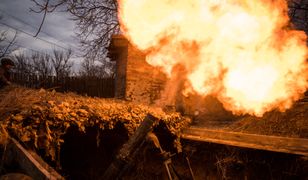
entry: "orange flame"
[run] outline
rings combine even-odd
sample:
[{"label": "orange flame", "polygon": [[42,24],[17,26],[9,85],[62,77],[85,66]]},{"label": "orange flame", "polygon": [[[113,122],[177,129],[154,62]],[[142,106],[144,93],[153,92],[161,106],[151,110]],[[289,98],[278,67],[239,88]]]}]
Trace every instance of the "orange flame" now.
[{"label": "orange flame", "polygon": [[306,43],[307,38],[304,32],[290,29],[287,4],[285,0],[162,0],[119,0],[119,17],[124,34],[130,41],[140,49],[148,52],[147,62],[154,66],[161,66],[169,76],[173,67],[180,63],[187,69],[187,78],[194,92],[204,96],[209,95],[214,95],[221,101],[226,109],[238,114],[243,114],[247,113],[252,115],[261,116],[266,112],[277,108],[282,111],[291,107],[293,102],[299,99],[308,87],[308,65],[307,61],[308,53]]}]

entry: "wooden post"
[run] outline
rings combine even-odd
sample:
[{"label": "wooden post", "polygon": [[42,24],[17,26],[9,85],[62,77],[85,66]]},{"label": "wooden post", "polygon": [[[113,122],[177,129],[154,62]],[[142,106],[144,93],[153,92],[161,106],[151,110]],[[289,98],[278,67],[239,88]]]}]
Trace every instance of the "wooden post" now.
[{"label": "wooden post", "polygon": [[106,171],[101,179],[108,180],[112,180],[120,178],[119,175],[121,175],[124,168],[126,164],[130,163],[130,156],[135,152],[145,139],[147,134],[152,130],[153,123],[158,120],[154,117],[152,115],[148,114],[140,125],[137,129],[135,133],[129,138],[128,142],[123,145],[115,159],[110,165]]}]

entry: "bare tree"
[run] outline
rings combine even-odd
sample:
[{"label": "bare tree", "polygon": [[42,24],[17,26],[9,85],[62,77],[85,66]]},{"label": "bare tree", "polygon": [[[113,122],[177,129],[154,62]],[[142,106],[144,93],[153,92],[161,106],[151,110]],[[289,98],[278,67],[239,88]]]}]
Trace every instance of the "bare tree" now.
[{"label": "bare tree", "polygon": [[54,3],[50,3],[50,0],[36,1],[38,0],[30,0],[35,3],[36,9],[32,8],[30,8],[30,11],[37,13],[42,13],[44,14],[40,25],[37,32],[34,36],[34,37],[38,37],[37,36],[41,30],[45,20],[47,13],[51,13],[52,12],[58,7],[65,3],[66,0],[51,1]]},{"label": "bare tree", "polygon": [[79,75],[85,77],[93,77],[97,76],[97,66],[93,60],[89,59],[84,59],[83,63],[82,61],[81,67],[79,71]]},{"label": "bare tree", "polygon": [[53,51],[53,55],[51,59],[51,63],[54,71],[57,78],[62,77],[66,77],[70,75],[73,64],[73,62],[69,61],[71,57],[72,53],[72,51],[70,50],[66,51],[66,52],[54,49]]},{"label": "bare tree", "polygon": [[86,53],[86,57],[89,58],[101,61],[103,56],[104,58],[107,52],[106,48],[109,44],[110,39],[113,34],[117,34],[120,30],[119,25],[117,14],[117,0],[89,0],[81,1],[77,4],[75,0],[70,0],[69,3],[68,10],[75,16],[74,20],[77,21],[77,26],[79,30],[78,34],[81,40],[81,44]]},{"label": "bare tree", "polygon": [[36,74],[40,76],[44,79],[52,75],[52,67],[51,62],[52,62],[50,54],[44,53],[33,52],[31,56],[32,63],[33,69]]},{"label": "bare tree", "polygon": [[[12,47],[16,42],[17,35],[17,31],[15,31],[12,39],[9,39],[8,36],[8,31],[0,31],[0,58],[6,56],[12,52],[12,51],[16,49]],[[2,18],[2,16],[0,16],[0,21]]]},{"label": "bare tree", "polygon": [[[35,7],[31,10],[38,13],[44,13],[44,17],[46,16],[46,13],[54,11],[57,7],[65,7],[66,11],[70,12],[73,16],[73,20],[77,21],[77,27],[79,30],[78,36],[80,39],[82,49],[86,52],[84,55],[85,58],[103,61],[107,51],[106,48],[108,46],[111,35],[119,33],[120,29],[117,14],[117,9],[118,7],[117,0],[57,0],[53,1],[45,0],[31,0],[35,3]],[[43,24],[44,18],[42,22]]]},{"label": "bare tree", "polygon": [[8,31],[1,31],[0,34],[0,58],[8,55],[17,48],[14,48],[14,44],[16,43],[16,39],[18,34],[17,31],[15,31],[12,39],[8,39]]},{"label": "bare tree", "polygon": [[33,65],[31,63],[31,58],[24,53],[19,53],[21,54],[15,54],[14,56],[15,64],[15,68],[14,68],[16,73],[21,74],[32,74],[34,70],[33,69]]},{"label": "bare tree", "polygon": [[114,63],[107,61],[104,63],[97,62],[90,59],[86,59],[82,62],[81,67],[79,73],[80,76],[89,77],[105,78],[110,77],[114,77],[114,70],[115,66]]}]

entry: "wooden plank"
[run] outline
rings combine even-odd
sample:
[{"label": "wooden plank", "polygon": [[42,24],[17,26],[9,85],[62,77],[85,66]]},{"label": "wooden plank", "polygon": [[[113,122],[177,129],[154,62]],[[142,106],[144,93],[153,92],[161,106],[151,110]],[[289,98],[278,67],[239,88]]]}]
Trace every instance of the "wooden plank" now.
[{"label": "wooden plank", "polygon": [[201,128],[193,127],[183,129],[181,137],[184,139],[199,141],[214,143],[234,146],[248,148],[278,152],[288,153],[300,155],[308,156],[308,139],[298,138],[293,138],[273,136],[262,135],[242,133],[238,132],[233,132],[221,130],[213,130]]},{"label": "wooden plank", "polygon": [[11,141],[9,144],[9,148],[6,155],[12,157],[13,157],[13,161],[18,163],[20,168],[30,176],[34,179],[48,179],[52,180],[65,179],[46,163],[35,153],[31,151],[28,151],[24,148],[22,146],[19,142],[12,138],[11,137]]}]

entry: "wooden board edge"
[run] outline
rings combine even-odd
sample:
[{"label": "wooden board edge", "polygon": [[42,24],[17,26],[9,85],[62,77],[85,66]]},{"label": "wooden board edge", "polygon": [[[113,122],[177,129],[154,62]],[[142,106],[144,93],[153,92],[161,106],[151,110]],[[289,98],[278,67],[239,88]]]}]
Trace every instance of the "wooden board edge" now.
[{"label": "wooden board edge", "polygon": [[[293,138],[277,136],[272,136],[260,135],[244,133],[234,132],[219,130],[206,129],[196,128],[187,128],[182,131],[181,138],[191,140],[205,142],[220,144],[233,146],[247,148],[262,150],[277,152],[287,153],[305,156],[308,156],[308,139],[300,138]],[[206,133],[217,133],[217,139],[216,137]],[[253,138],[260,139],[258,140],[254,141]],[[234,137],[232,140],[232,136]],[[286,144],[286,146],[282,145]],[[249,141],[246,140],[249,139]]]},{"label": "wooden board edge", "polygon": [[[15,157],[14,158],[15,162],[19,163],[20,168],[24,171],[30,176],[35,179],[45,179],[56,180],[65,179],[51,167],[46,163],[39,156],[35,156],[35,157],[22,146],[18,141],[13,138],[10,138],[11,143],[10,144],[11,147]],[[44,162],[44,164],[41,163]],[[37,159],[39,158],[40,160]]]}]

